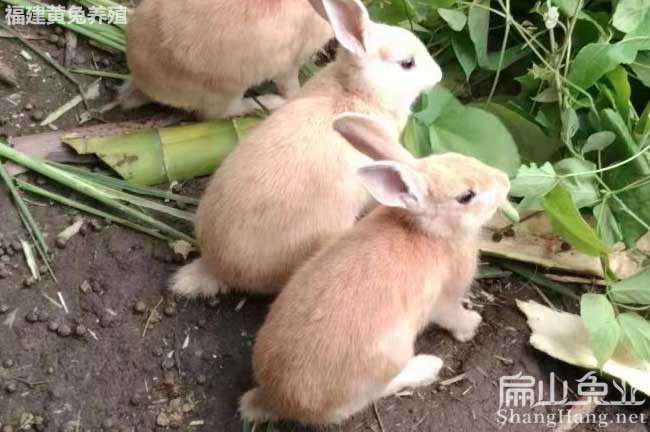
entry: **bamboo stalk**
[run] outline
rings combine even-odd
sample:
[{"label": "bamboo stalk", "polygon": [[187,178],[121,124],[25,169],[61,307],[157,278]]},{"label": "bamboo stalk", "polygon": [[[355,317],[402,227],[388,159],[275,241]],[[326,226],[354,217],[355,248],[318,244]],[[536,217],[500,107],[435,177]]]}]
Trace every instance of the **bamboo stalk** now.
[{"label": "bamboo stalk", "polygon": [[144,213],[130,207],[114,199],[103,189],[97,187],[80,177],[49,165],[39,160],[31,158],[21,153],[16,151],[5,144],[0,143],[0,156],[7,158],[18,164],[30,169],[76,191],[93,198],[130,216],[140,220],[153,227],[176,238],[183,239],[193,245],[197,244],[195,239],[156,219]]}]

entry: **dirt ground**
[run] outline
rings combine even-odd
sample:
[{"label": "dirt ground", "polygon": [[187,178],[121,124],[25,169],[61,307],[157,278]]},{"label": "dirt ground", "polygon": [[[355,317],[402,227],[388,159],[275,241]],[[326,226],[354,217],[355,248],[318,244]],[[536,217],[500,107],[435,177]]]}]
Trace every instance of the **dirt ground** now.
[{"label": "dirt ground", "polygon": [[[167,429],[226,432],[243,430],[236,410],[238,397],[253,385],[250,364],[250,349],[271,300],[234,295],[209,301],[176,301],[166,293],[167,281],[179,264],[165,243],[101,221],[70,240],[65,249],[56,249],[53,238],[73,221],[74,212],[31,196],[29,205],[54,252],[54,268],[59,284],[47,279],[25,287],[28,272],[22,253],[6,246],[26,235],[6,191],[0,187],[0,255],[7,273],[0,284],[0,430],[79,431],[149,431]],[[419,339],[416,351],[441,356],[446,363],[442,381],[465,373],[464,378],[448,385],[437,385],[382,400],[342,425],[324,429],[333,431],[538,431],[554,429],[544,424],[500,424],[496,414],[499,408],[498,378],[522,372],[548,384],[550,371],[574,384],[586,371],[569,367],[538,352],[528,345],[529,329],[514,304],[515,297],[541,300],[534,291],[513,280],[486,281],[474,286],[474,302],[485,318],[479,333],[472,343],[459,344],[440,329],[428,329]],[[37,111],[46,115],[77,94],[74,86],[36,57],[27,61],[19,52],[29,50],[12,38],[0,38],[0,59],[15,68],[20,81],[18,89],[0,86],[0,135],[17,136],[50,130],[34,126]],[[646,414],[645,424],[578,425],[573,431],[650,431],[650,404],[632,410],[610,407],[595,411],[611,420],[618,414]],[[78,66],[123,71],[118,58],[96,50],[90,51],[82,42],[78,55]],[[61,62],[64,50],[46,40],[54,30],[29,28],[27,32],[44,38],[32,42]],[[162,109],[156,107],[133,113],[106,113],[104,121],[143,117]],[[78,126],[77,111],[73,110],[54,124],[61,129]],[[115,82],[102,86],[102,98],[92,104],[98,106],[112,99]],[[182,193],[198,195],[205,180],[185,184]],[[275,431],[303,431],[316,430],[290,424],[275,424]],[[557,411],[557,407],[535,409],[540,413]],[[145,310],[139,313],[134,306],[142,301]],[[94,79],[80,76],[80,82],[89,83]]]}]

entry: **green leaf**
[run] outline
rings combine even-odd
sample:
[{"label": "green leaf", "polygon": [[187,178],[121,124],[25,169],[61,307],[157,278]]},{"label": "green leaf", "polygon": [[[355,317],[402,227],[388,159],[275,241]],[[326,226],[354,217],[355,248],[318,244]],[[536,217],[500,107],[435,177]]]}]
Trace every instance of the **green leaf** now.
[{"label": "green leaf", "polygon": [[568,158],[558,162],[554,165],[555,171],[560,177],[570,174],[573,175],[562,180],[562,184],[570,193],[574,203],[578,209],[589,206],[593,206],[600,198],[597,179],[595,174],[575,175],[580,173],[593,172],[597,168],[595,164],[589,161],[576,158]]},{"label": "green leaf", "polygon": [[626,304],[650,305],[650,269],[646,269],[628,278],[613,285],[610,290],[610,294],[616,302]]},{"label": "green leaf", "polygon": [[604,75],[614,69],[621,64],[628,64],[635,60],[637,52],[636,48],[628,44],[620,43],[616,44],[602,43],[595,43],[584,46],[578,53],[572,63],[568,76],[568,80],[577,86],[583,89],[587,89],[593,85]]},{"label": "green leaf", "polygon": [[591,347],[600,368],[611,357],[619,343],[621,334],[621,330],[616,318],[613,307],[605,295],[599,294],[584,294],[581,299],[581,307],[580,311],[581,317],[589,335]]},{"label": "green leaf", "polygon": [[613,15],[613,25],[619,30],[625,33],[635,30],[643,21],[649,12],[650,10],[650,0],[620,0]]},{"label": "green leaf", "polygon": [[437,11],[441,18],[446,21],[450,28],[455,31],[458,32],[462,31],[465,26],[467,22],[467,17],[461,10],[440,8]]},{"label": "green leaf", "polygon": [[[490,0],[476,0],[469,10],[468,19],[468,27],[471,40],[473,42],[477,59],[480,66],[484,67],[489,64],[487,52],[488,46],[488,35],[490,19],[490,13],[488,9],[490,6]],[[477,4],[482,6],[476,6]]]},{"label": "green leaf", "polygon": [[605,75],[609,84],[613,91],[615,107],[622,117],[626,119],[630,116],[630,109],[631,87],[628,80],[628,75],[626,70],[621,66],[619,66]]},{"label": "green leaf", "polygon": [[630,67],[639,80],[647,87],[650,87],[650,52],[646,51],[643,51],[638,53],[636,60],[630,64]]},{"label": "green leaf", "polygon": [[597,132],[589,136],[586,142],[582,148],[582,155],[586,154],[592,151],[602,151],[612,144],[615,140],[616,136],[613,132],[609,131],[600,131],[602,132]]},{"label": "green leaf", "polygon": [[621,327],[622,340],[640,360],[650,361],[650,323],[637,313],[631,312],[623,313],[618,316],[618,321]]},{"label": "green leaf", "polygon": [[569,192],[559,184],[542,198],[542,206],[550,218],[555,232],[559,234],[577,250],[587,255],[594,256],[602,256],[608,253],[606,246],[599,239],[591,227],[582,217],[575,205]]},{"label": "green leaf", "polygon": [[514,139],[521,155],[524,160],[541,164],[551,159],[552,155],[564,145],[559,139],[547,136],[537,124],[529,120],[517,112],[503,105],[496,103],[481,103],[472,105],[488,111],[497,116],[506,127]]},{"label": "green leaf", "polygon": [[607,201],[603,202],[604,203],[599,204],[593,208],[593,214],[596,220],[596,232],[598,236],[603,242],[603,243],[609,247],[613,246],[622,239],[622,234],[621,229]]},{"label": "green leaf", "polygon": [[416,15],[416,10],[410,0],[399,0],[395,1],[377,1],[368,6],[368,10],[371,17],[376,21],[388,24],[396,25],[408,20]]},{"label": "green leaf", "polygon": [[403,134],[403,141],[405,148],[415,156],[420,157],[427,155],[431,153],[431,148],[429,140],[429,128],[414,116],[411,116],[408,121]]},{"label": "green leaf", "polygon": [[430,137],[431,147],[434,152],[445,151],[457,152],[476,157],[486,163],[500,169],[509,174],[513,174],[520,165],[520,160],[516,145],[510,134],[497,117],[481,109],[470,107],[462,107],[446,111],[430,125]]},{"label": "green leaf", "polygon": [[549,162],[547,162],[539,168],[535,163],[531,163],[530,166],[522,165],[519,169],[516,176],[511,182],[510,195],[516,197],[541,197],[553,189],[557,183],[557,176],[553,167]]},{"label": "green leaf", "polygon": [[634,31],[630,32],[624,37],[623,42],[629,46],[640,51],[646,50],[650,50],[650,13],[647,13],[644,20]]},{"label": "green leaf", "polygon": [[[606,149],[606,159],[618,162],[628,159],[639,153],[641,149],[622,118],[615,110],[606,109],[601,112],[602,128],[613,132],[617,137],[614,143]],[[610,188],[615,190],[625,187],[642,178],[650,176],[650,157],[647,153],[635,159],[631,162],[619,168],[607,171],[602,177]],[[650,185],[646,185],[616,195],[633,213],[647,225],[650,225]],[[637,240],[648,231],[642,225],[619,206],[614,209],[615,216],[620,225],[623,235],[623,239],[627,247],[633,247]]]},{"label": "green leaf", "polygon": [[475,52],[470,39],[464,34],[458,34],[454,33],[451,38],[452,46],[455,55],[468,80],[478,64]]}]

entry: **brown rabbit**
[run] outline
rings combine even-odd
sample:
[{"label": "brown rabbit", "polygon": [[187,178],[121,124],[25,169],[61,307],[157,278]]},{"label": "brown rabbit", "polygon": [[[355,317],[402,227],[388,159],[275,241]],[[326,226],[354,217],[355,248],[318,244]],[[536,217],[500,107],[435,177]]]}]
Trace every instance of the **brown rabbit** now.
[{"label": "brown rabbit", "polygon": [[260,108],[255,101],[243,96],[247,89],[268,80],[273,80],[282,96],[269,95],[258,98],[269,109],[276,108],[299,90],[298,71],[307,58],[322,48],[333,35],[331,27],[324,17],[321,0],[145,0],[133,12],[127,30],[127,58],[132,80],[123,87],[121,96],[123,108],[133,108],[152,100],[167,105],[198,113],[201,118],[221,118],[246,114]]},{"label": "brown rabbit", "polygon": [[[414,342],[419,332],[432,322],[449,330],[458,341],[467,341],[473,337],[481,321],[479,313],[464,308],[462,302],[477,268],[478,241],[480,228],[506,199],[510,181],[505,174],[472,158],[452,152],[416,160],[409,156],[397,161],[371,162],[358,170],[360,180],[383,207],[377,208],[337,240],[324,248],[299,269],[279,295],[257,337],[253,353],[253,366],[258,387],[242,396],[240,408],[243,418],[253,421],[267,421],[283,418],[309,424],[321,424],[341,422],[373,401],[406,388],[428,385],[437,379],[443,361],[434,355],[414,354]],[[346,115],[338,119],[335,126],[352,144],[382,152],[376,143],[393,140],[393,135],[367,116]]]},{"label": "brown rabbit", "polygon": [[441,79],[441,71],[417,37],[405,29],[373,23],[359,0],[322,0],[341,46],[336,61],[326,67],[301,89],[299,95],[270,116],[237,146],[214,175],[202,199],[197,214],[196,231],[203,257],[179,270],[172,283],[172,291],[182,295],[213,295],[234,288],[255,293],[275,293],[284,285],[294,270],[325,243],[350,228],[372,200],[357,178],[354,170],[369,158],[356,150],[332,128],[333,118],[346,111],[370,113],[381,118],[396,140],[389,143],[395,152],[406,152],[396,141],[410,113],[410,106],[421,92],[433,87]]}]

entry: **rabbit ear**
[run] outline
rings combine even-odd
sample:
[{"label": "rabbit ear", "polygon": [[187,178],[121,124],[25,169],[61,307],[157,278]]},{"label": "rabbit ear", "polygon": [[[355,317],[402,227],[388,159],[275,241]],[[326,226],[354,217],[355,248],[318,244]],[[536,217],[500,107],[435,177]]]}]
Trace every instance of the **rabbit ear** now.
[{"label": "rabbit ear", "polygon": [[418,171],[409,166],[395,162],[389,162],[384,161],[372,163],[361,168],[357,171],[359,178],[370,194],[381,204],[385,206],[392,207],[404,208],[412,210],[417,210],[422,208],[424,204],[424,197],[426,193],[426,183]]},{"label": "rabbit ear", "polygon": [[355,148],[362,153],[375,160],[387,160],[399,162],[411,165],[415,165],[415,159],[395,138],[386,128],[381,125],[377,119],[370,116],[356,113],[343,113],[335,118],[333,125],[334,129],[338,132]]},{"label": "rabbit ear", "polygon": [[322,0],[322,4],[327,14],[329,20],[333,28],[336,38],[343,47],[357,56],[362,56],[366,53],[367,31],[370,23],[370,19],[367,11],[364,5],[358,0]]}]

